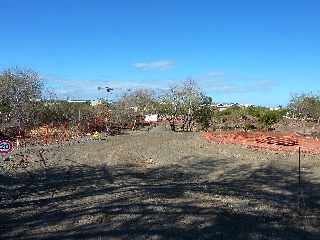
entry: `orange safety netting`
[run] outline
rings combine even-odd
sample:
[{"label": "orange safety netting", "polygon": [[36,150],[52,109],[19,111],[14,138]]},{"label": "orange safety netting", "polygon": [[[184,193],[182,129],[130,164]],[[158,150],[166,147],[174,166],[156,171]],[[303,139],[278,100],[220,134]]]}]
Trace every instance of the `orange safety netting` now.
[{"label": "orange safety netting", "polygon": [[245,133],[247,132],[205,132],[202,136],[204,139],[210,142],[214,142],[220,144],[239,144],[244,145],[249,148],[258,149],[267,149],[275,151],[286,152],[298,151],[300,147],[302,152],[312,154],[320,154],[320,141],[316,138],[299,136],[299,135],[293,133],[284,135],[279,133],[261,132]]}]

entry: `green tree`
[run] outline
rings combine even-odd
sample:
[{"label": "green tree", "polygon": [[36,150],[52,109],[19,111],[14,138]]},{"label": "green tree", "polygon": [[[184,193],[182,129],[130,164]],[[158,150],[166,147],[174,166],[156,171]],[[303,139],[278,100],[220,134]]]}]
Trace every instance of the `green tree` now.
[{"label": "green tree", "polygon": [[213,111],[211,106],[212,104],[212,98],[207,96],[203,96],[202,98],[202,102],[198,109],[196,109],[193,115],[196,122],[200,125],[202,130],[208,130],[209,127],[212,122]]}]

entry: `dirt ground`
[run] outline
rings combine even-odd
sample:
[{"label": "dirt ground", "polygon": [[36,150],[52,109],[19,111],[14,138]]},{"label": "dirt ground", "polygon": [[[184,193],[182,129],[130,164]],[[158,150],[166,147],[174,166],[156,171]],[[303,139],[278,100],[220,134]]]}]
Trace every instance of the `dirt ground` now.
[{"label": "dirt ground", "polygon": [[33,147],[16,151],[13,162],[0,162],[0,194],[1,199],[0,220],[0,239],[320,239],[320,155],[302,155],[302,183],[298,185],[298,157],[296,153],[281,153],[259,150],[251,150],[235,145],[220,145],[205,141],[199,133],[173,133],[160,126],[149,131],[139,131],[118,136],[109,137],[103,141],[87,141],[42,147]]}]

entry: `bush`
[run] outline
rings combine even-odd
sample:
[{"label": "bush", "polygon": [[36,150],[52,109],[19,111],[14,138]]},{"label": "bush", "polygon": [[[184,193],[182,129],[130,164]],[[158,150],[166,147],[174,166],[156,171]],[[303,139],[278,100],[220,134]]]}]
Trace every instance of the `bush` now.
[{"label": "bush", "polygon": [[216,124],[220,125],[220,128],[227,129],[237,129],[241,128],[245,130],[247,130],[245,126],[249,124],[254,125],[255,121],[252,117],[251,118],[247,112],[246,108],[245,108],[238,106],[234,106],[232,107],[227,109],[223,111],[215,111],[213,115],[215,120]]},{"label": "bush", "polygon": [[266,110],[258,117],[259,122],[263,124],[263,127],[268,128],[269,128],[274,124],[280,121],[286,113],[288,111],[284,110]]},{"label": "bush", "polygon": [[266,112],[259,117],[259,122],[261,122],[264,126],[265,127],[269,128],[274,124],[279,121],[278,117],[277,116],[274,112],[270,111],[268,112]]},{"label": "bush", "polygon": [[129,128],[133,128],[135,125],[139,114],[122,102],[114,103],[111,107],[111,115],[109,121],[109,123],[110,127]]},{"label": "bush", "polygon": [[211,97],[203,97],[203,100],[201,105],[200,108],[195,111],[194,114],[193,118],[194,118],[196,123],[197,123],[201,126],[201,130],[208,130],[212,121],[212,117],[213,113],[211,106],[212,101]]},{"label": "bush", "polygon": [[253,124],[247,123],[245,124],[243,129],[246,131],[254,130],[258,128]]},{"label": "bush", "polygon": [[258,106],[251,106],[247,108],[247,114],[258,119],[260,119],[266,112],[270,111],[269,109],[264,107]]},{"label": "bush", "polygon": [[214,113],[214,118],[219,122],[224,125],[220,127],[231,129],[240,128],[246,131],[256,129],[260,127],[265,128],[270,128],[274,124],[280,121],[287,112],[286,110],[270,110],[269,108],[257,106],[251,106],[247,108],[238,106],[234,106],[223,111],[218,111]]},{"label": "bush", "polygon": [[49,124],[60,125],[66,122],[76,124],[79,120],[83,121],[87,121],[94,118],[97,114],[95,112],[95,108],[86,103],[71,103],[64,101],[49,101],[47,102],[40,102],[35,105],[33,109],[33,126],[39,126],[45,124]]}]

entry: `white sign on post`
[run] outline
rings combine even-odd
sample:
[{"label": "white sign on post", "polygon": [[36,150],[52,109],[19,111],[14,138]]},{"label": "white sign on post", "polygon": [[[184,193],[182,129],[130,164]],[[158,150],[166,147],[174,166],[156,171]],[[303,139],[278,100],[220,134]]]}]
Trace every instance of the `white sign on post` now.
[{"label": "white sign on post", "polygon": [[151,123],[159,121],[158,120],[158,115],[157,114],[154,114],[150,115],[145,115],[145,122]]}]

